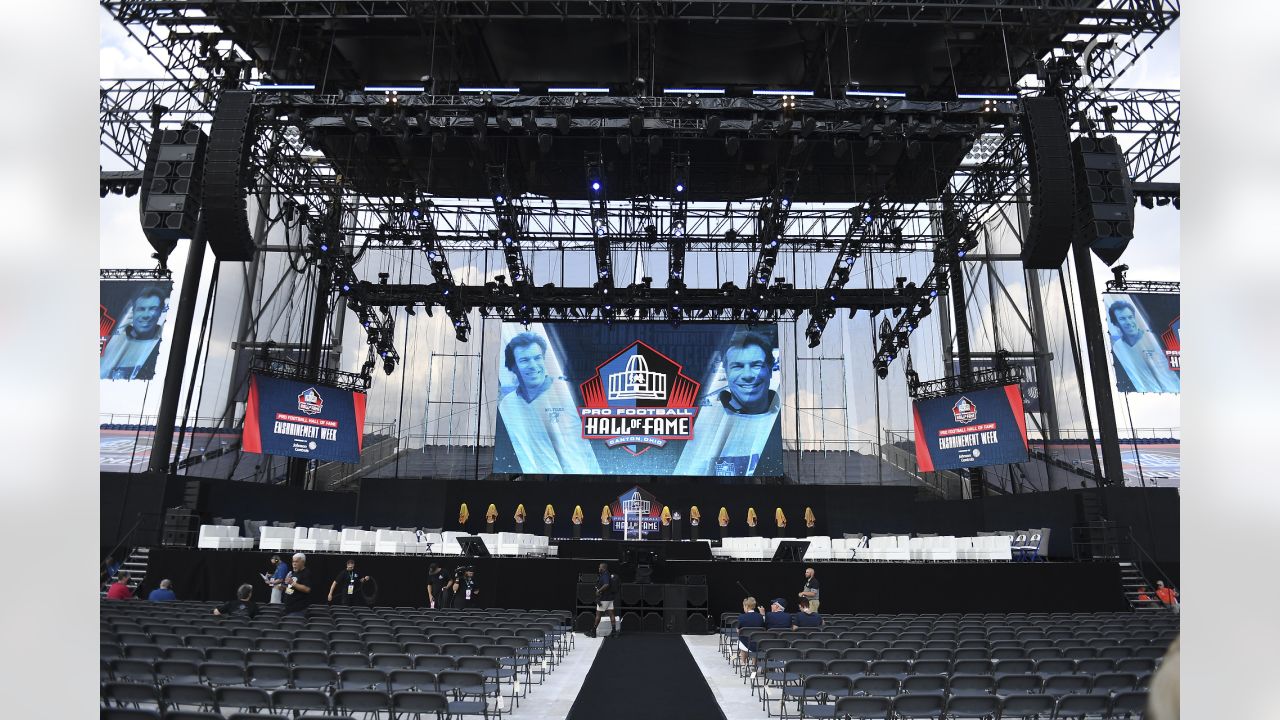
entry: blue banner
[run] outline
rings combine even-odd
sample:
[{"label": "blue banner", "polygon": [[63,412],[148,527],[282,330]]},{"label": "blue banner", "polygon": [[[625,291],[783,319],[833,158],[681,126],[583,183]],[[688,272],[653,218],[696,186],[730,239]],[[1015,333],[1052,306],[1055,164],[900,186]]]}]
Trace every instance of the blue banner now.
[{"label": "blue banner", "polygon": [[246,452],[350,463],[358,463],[362,447],[366,394],[328,386],[257,375],[251,375],[244,425],[242,446]]},{"label": "blue banner", "polygon": [[780,358],[776,325],[700,325],[675,328],[667,323],[584,324],[504,325],[498,365],[500,393],[494,465],[495,472],[547,474],[729,476],[778,476],[782,475]]},{"label": "blue banner", "polygon": [[936,398],[916,400],[913,405],[916,452],[919,469],[924,472],[990,465],[1026,462],[1028,458],[1026,424],[1020,389],[1016,384]]}]

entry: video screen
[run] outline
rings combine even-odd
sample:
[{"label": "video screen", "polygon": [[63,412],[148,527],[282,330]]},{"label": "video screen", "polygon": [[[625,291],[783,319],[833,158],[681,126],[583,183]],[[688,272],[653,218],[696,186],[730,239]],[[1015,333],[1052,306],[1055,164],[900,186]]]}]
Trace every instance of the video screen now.
[{"label": "video screen", "polygon": [[1124,393],[1180,393],[1180,296],[1175,293],[1103,293],[1117,391]]},{"label": "video screen", "polygon": [[172,281],[150,280],[101,280],[100,285],[100,378],[114,380],[153,380],[172,288]]},{"label": "video screen", "polygon": [[920,470],[925,472],[1024,462],[1028,460],[1028,442],[1025,415],[1020,388],[1015,384],[1000,387],[976,390],[960,394],[913,401],[913,416],[917,463]]},{"label": "video screen", "polygon": [[567,324],[503,324],[500,353],[496,363],[500,388],[494,472],[535,474],[733,476],[780,476],[782,472],[780,357],[776,324],[739,325],[725,324],[673,327],[667,323]]}]

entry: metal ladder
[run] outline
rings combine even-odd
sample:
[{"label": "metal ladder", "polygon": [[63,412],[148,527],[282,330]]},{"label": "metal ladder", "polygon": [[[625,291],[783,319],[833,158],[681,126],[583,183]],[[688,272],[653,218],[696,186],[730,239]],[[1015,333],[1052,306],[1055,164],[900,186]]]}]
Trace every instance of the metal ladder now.
[{"label": "metal ladder", "polygon": [[[121,571],[128,571],[132,584],[132,589],[136,592],[137,588],[141,587],[145,580],[149,562],[149,548],[143,547],[133,548],[120,568]],[[108,586],[114,581],[109,579],[100,590],[100,597],[105,598]]]},{"label": "metal ladder", "polygon": [[[1165,610],[1162,603],[1156,598],[1153,584],[1149,582],[1138,566],[1133,563],[1122,561],[1118,563],[1121,573],[1121,580],[1124,593],[1126,598],[1133,610],[1145,612],[1159,612]],[[1148,600],[1139,600],[1140,592],[1144,587],[1147,592]]]}]

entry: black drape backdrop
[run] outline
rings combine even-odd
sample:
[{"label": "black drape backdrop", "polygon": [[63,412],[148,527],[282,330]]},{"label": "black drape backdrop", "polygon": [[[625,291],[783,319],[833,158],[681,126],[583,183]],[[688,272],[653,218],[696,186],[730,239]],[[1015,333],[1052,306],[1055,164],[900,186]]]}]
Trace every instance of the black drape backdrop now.
[{"label": "black drape backdrop", "polygon": [[[676,582],[685,574],[706,575],[713,620],[723,612],[740,611],[742,595],[739,582],[761,601],[781,596],[792,602],[804,584],[804,567],[813,565],[822,584],[822,612],[1013,612],[1122,611],[1128,607],[1122,595],[1118,566],[1104,563],[805,563],[666,561],[655,570],[653,582]],[[426,572],[429,561],[440,561],[449,571],[465,563],[474,566],[481,591],[481,606],[535,609],[574,609],[578,573],[594,573],[598,560],[359,556],[357,569],[376,578],[379,590],[377,605],[421,607],[426,603]],[[169,577],[180,599],[231,600],[239,583],[253,582],[256,599],[266,602],[269,594],[258,573],[268,572],[270,553],[157,548],[151,552],[147,577],[150,584]],[[307,554],[315,585],[315,601],[324,603],[330,584],[344,568],[345,556],[329,554]],[[614,566],[626,583],[632,580],[626,567]]]}]

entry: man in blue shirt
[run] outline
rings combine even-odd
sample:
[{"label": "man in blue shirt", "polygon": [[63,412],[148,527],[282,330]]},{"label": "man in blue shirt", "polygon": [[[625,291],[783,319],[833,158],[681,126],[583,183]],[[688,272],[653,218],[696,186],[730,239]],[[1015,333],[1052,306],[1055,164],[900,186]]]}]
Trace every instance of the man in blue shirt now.
[{"label": "man in blue shirt", "polygon": [[171,602],[177,600],[175,593],[171,590],[171,581],[168,579],[162,579],[158,588],[150,592],[147,599],[153,602]]},{"label": "man in blue shirt", "polygon": [[813,604],[803,599],[799,600],[799,607],[800,611],[793,616],[792,625],[792,630],[801,629],[821,629],[823,622],[821,616],[814,610]]},{"label": "man in blue shirt", "polygon": [[786,612],[786,601],[782,598],[775,598],[772,602],[770,610],[765,616],[764,620],[766,629],[787,630],[791,629],[792,623],[792,618],[790,614]]},{"label": "man in blue shirt", "polygon": [[596,637],[602,614],[607,613],[610,619],[610,637],[620,636],[621,632],[620,625],[617,620],[614,605],[618,590],[617,576],[609,572],[607,563],[600,563],[598,567],[598,576],[595,589],[596,601],[596,612],[593,628],[587,633],[587,637]]}]

